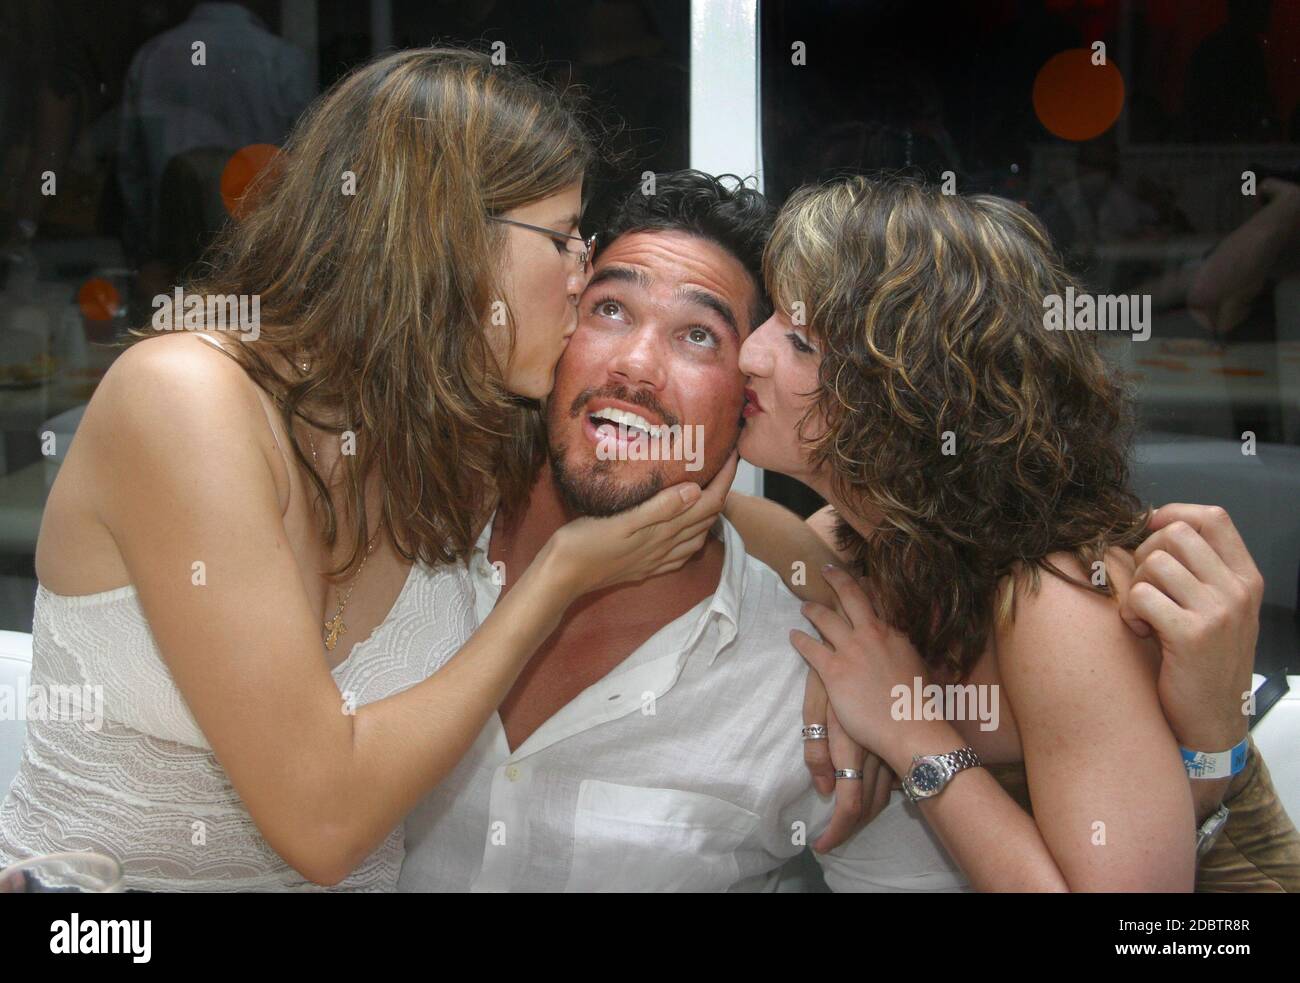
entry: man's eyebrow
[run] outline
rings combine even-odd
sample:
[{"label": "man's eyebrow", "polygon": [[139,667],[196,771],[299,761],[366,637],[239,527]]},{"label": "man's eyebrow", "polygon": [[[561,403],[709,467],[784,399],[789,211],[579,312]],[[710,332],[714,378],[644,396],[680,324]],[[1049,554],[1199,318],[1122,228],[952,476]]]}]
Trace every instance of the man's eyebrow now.
[{"label": "man's eyebrow", "polygon": [[740,341],[737,322],[730,305],[715,295],[701,289],[688,287],[680,287],[675,293],[677,297],[684,299],[694,304],[708,308],[720,316],[727,325],[737,342]]},{"label": "man's eyebrow", "polygon": [[[740,341],[737,322],[730,305],[713,294],[695,287],[681,286],[674,292],[677,298],[713,311],[726,323],[738,343]],[[602,268],[591,277],[587,285],[588,290],[606,282],[628,283],[636,286],[643,290],[650,290],[654,279],[643,269],[624,266],[610,265]]]},{"label": "man's eyebrow", "polygon": [[587,288],[589,289],[605,282],[615,282],[632,284],[643,290],[649,290],[652,285],[652,277],[644,270],[631,267],[611,265],[604,267],[595,273],[588,282]]}]

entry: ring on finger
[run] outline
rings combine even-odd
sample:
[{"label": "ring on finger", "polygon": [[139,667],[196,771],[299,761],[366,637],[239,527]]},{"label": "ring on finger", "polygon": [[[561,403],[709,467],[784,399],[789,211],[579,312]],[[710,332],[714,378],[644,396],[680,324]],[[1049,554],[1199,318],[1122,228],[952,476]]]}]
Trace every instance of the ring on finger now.
[{"label": "ring on finger", "polygon": [[828,740],[828,730],[826,725],[820,724],[812,724],[806,725],[801,729],[802,739],[806,741],[813,740]]},{"label": "ring on finger", "polygon": [[834,775],[836,779],[842,779],[863,780],[863,771],[855,769],[836,769]]}]

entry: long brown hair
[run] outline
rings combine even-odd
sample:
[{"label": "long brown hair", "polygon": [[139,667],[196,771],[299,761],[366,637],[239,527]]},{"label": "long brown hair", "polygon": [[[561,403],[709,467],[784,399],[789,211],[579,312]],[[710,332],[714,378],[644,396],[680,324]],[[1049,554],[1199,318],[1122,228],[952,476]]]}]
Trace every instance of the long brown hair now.
[{"label": "long brown hair", "polygon": [[[187,290],[193,293],[260,297],[261,336],[232,347],[232,356],[279,402],[296,458],[316,486],[326,542],[333,546],[338,529],[334,506],[317,471],[292,433],[295,415],[322,429],[356,434],[355,455],[345,456],[347,507],[356,529],[351,557],[333,575],[353,569],[369,542],[364,479],[377,467],[383,488],[381,524],[403,557],[434,563],[465,557],[473,547],[477,524],[494,491],[507,508],[525,498],[539,457],[542,431],[537,405],[508,394],[484,333],[487,314],[501,287],[505,227],[487,218],[560,192],[582,178],[597,158],[578,96],[552,88],[479,52],[456,47],[398,51],[361,67],[337,83],[301,117],[277,160],[251,188],[252,209],[240,221],[227,223]],[[271,354],[308,369],[284,379]],[[307,407],[326,407],[342,425],[325,421]],[[509,344],[514,345],[515,321],[507,310]],[[345,194],[346,171],[354,176],[355,194]],[[156,335],[140,329],[137,340]]]},{"label": "long brown hair", "polygon": [[906,633],[930,666],[962,676],[980,655],[994,627],[1013,618],[1016,583],[1038,589],[1040,568],[1088,589],[1112,593],[1108,582],[1081,581],[1056,568],[1047,557],[1066,551],[1092,572],[1110,547],[1133,548],[1143,540],[1148,514],[1129,490],[1127,450],[1131,427],[1126,398],[1099,354],[1091,333],[1046,330],[1043,299],[1073,285],[1043,227],[1024,207],[993,195],[949,196],[910,180],[853,178],[798,190],[781,210],[765,258],[765,277],[777,307],[790,314],[802,300],[810,335],[823,353],[816,396],[800,426],[804,433],[819,409],[828,430],[806,441],[812,467],[830,474],[834,495],[878,524],[863,538],[841,520],[838,541],[871,584],[886,620]]}]

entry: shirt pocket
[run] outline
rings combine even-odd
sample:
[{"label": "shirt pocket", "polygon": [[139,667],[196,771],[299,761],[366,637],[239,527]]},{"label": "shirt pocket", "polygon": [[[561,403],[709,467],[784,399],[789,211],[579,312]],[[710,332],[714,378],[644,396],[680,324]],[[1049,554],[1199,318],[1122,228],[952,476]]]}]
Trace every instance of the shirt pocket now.
[{"label": "shirt pocket", "polygon": [[700,793],[672,789],[636,787],[586,779],[580,785],[575,819],[572,868],[565,890],[572,892],[612,892],[722,891],[740,879],[736,853],[758,824],[758,815],[722,799]]}]

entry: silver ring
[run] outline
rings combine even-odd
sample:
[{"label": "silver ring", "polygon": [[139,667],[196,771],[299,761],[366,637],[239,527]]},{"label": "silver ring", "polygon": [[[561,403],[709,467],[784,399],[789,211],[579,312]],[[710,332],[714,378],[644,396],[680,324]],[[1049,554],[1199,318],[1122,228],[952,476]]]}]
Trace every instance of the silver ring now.
[{"label": "silver ring", "polygon": [[826,725],[818,724],[813,724],[802,727],[801,732],[803,740],[828,740],[828,734]]},{"label": "silver ring", "polygon": [[855,769],[836,769],[834,773],[836,779],[844,779],[863,780],[863,772]]}]

